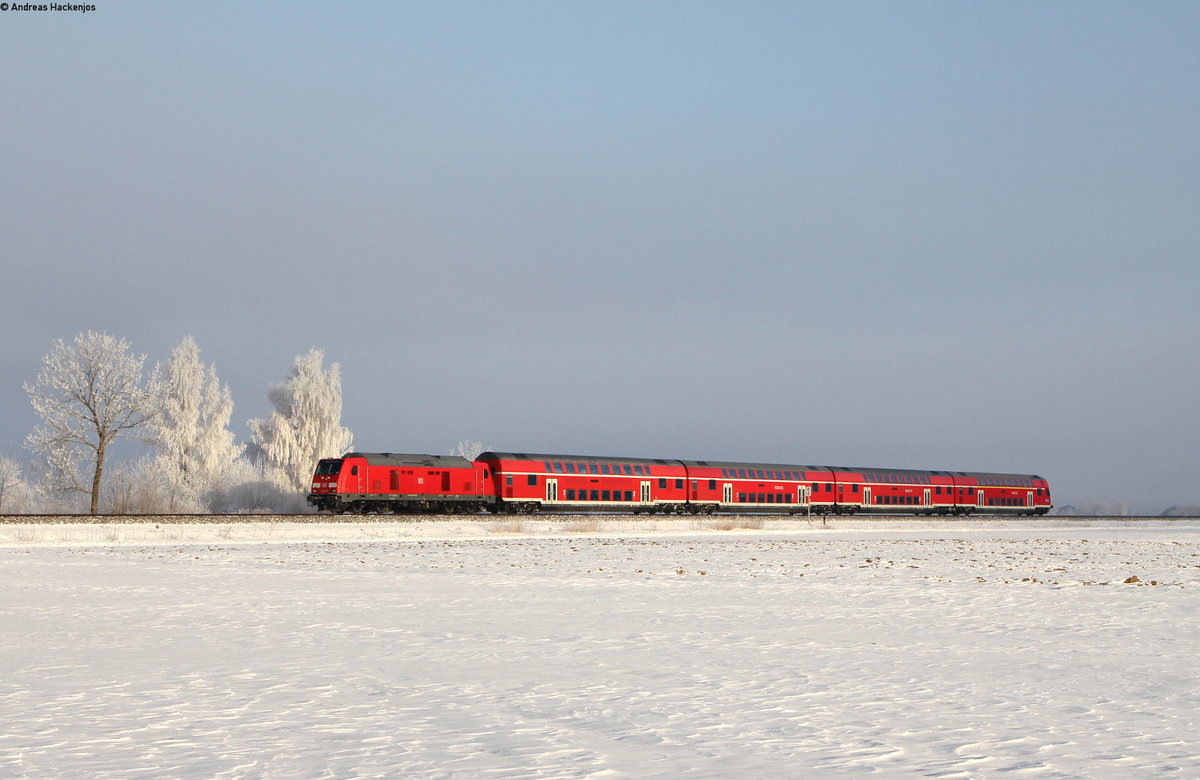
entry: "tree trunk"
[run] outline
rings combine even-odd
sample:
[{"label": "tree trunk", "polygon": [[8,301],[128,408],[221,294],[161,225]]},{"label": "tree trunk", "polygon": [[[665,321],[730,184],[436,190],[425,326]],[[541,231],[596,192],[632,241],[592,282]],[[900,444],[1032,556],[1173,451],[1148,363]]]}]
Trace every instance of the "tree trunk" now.
[{"label": "tree trunk", "polygon": [[99,507],[101,492],[101,485],[105,454],[105,445],[101,444],[97,449],[95,470],[92,483],[90,512],[93,516],[99,514]]}]

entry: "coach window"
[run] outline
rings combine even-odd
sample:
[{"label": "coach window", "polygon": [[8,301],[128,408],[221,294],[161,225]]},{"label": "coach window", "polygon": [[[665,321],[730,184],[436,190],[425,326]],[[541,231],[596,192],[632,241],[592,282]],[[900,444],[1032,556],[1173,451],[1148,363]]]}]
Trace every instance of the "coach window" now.
[{"label": "coach window", "polygon": [[537,475],[532,474],[527,476],[527,486],[537,486]]},{"label": "coach window", "polygon": [[[714,479],[710,479],[708,482],[708,488],[711,490],[715,490],[718,482]],[[1040,489],[1039,494],[1040,496]]]},{"label": "coach window", "polygon": [[575,489],[567,489],[565,492],[566,496],[566,500],[571,501],[575,499]]},{"label": "coach window", "polygon": [[593,463],[588,464],[589,474],[598,474],[599,472],[597,464]]},{"label": "coach window", "polygon": [[566,462],[565,465],[565,473],[571,474],[575,474],[575,464],[572,462]]},{"label": "coach window", "polygon": [[548,473],[554,470],[550,462],[544,462],[544,467],[546,472]]},{"label": "coach window", "polygon": [[610,490],[602,490],[602,501],[610,501],[611,492]]}]

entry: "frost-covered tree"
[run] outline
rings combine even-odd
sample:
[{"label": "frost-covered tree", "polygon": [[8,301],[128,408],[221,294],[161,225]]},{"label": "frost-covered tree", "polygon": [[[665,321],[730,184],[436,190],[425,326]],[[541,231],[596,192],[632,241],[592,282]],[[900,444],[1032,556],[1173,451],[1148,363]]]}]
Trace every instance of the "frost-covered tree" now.
[{"label": "frost-covered tree", "polygon": [[339,456],[352,447],[352,432],[340,425],[342,402],[339,364],[333,363],[328,370],[323,369],[324,352],[315,348],[294,360],[291,379],[270,388],[269,397],[276,410],[267,418],[249,420],[252,439],[251,454],[262,466],[266,476],[286,490],[303,493],[307,491],[316,462],[322,458]]},{"label": "frost-covered tree", "polygon": [[22,476],[21,467],[18,461],[8,456],[0,456],[0,513],[11,513],[20,511],[19,507],[25,502],[29,490]]},{"label": "frost-covered tree", "polygon": [[[133,438],[156,413],[153,390],[143,384],[142,371],[145,356],[130,355],[128,342],[106,334],[89,331],[68,342],[57,340],[53,348],[43,359],[43,366],[35,383],[23,385],[43,423],[26,440],[26,447],[43,455],[59,489],[83,493],[90,497],[91,514],[99,513],[103,473],[109,446],[119,438]],[[86,460],[90,466],[90,479],[80,466]]]},{"label": "frost-covered tree", "polygon": [[124,461],[116,463],[108,469],[108,477],[105,481],[103,503],[107,512],[114,514],[147,514],[185,511],[189,507],[181,507],[174,501],[164,473],[153,458],[145,456],[133,461]]},{"label": "frost-covered tree", "polygon": [[228,428],[233,408],[232,396],[228,387],[220,383],[214,365],[204,366],[197,343],[189,335],[175,348],[165,366],[156,369],[159,413],[150,425],[151,439],[156,451],[154,466],[159,471],[166,491],[167,508],[173,511],[205,509],[206,495],[231,469],[245,448]]},{"label": "frost-covered tree", "polygon": [[450,455],[460,456],[473,461],[480,454],[491,449],[490,446],[486,445],[479,441],[467,440],[460,440],[450,451]]}]

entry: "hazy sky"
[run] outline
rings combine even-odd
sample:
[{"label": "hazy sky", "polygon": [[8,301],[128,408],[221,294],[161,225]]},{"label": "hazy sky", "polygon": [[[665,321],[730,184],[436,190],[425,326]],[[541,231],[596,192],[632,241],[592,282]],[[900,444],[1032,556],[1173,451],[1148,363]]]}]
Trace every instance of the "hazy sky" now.
[{"label": "hazy sky", "polygon": [[294,356],[318,346],[343,367],[344,421],[360,449],[442,453],[465,437],[505,450],[1042,473],[1055,486],[1057,504],[1125,500],[1143,512],[1200,500],[1200,4],[1193,2],[623,2],[139,3],[96,0],[94,13],[0,11],[0,323],[0,450],[19,457],[37,420],[20,383],[33,380],[52,342],[91,329],[127,338],[153,365],[189,334],[234,392],[236,429],[269,412],[268,385],[286,379]]}]

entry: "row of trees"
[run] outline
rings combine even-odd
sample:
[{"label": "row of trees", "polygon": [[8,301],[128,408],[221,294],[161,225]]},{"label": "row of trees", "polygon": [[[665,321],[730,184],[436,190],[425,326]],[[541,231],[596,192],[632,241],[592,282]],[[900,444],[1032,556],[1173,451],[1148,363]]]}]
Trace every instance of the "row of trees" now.
[{"label": "row of trees", "polygon": [[[269,397],[274,409],[267,418],[250,420],[251,443],[242,445],[228,428],[234,408],[230,389],[219,381],[215,366],[203,364],[197,342],[188,336],[173,350],[168,361],[145,374],[145,355],[133,355],[127,341],[89,330],[70,341],[58,340],[44,359],[36,381],[23,385],[41,422],[25,443],[38,457],[28,481],[13,457],[0,457],[0,512],[70,511],[111,512],[227,512],[245,510],[301,511],[314,463],[321,457],[337,456],[352,448],[353,435],[340,424],[342,400],[339,365],[324,367],[324,354],[317,348],[295,359],[289,379],[270,388]],[[110,448],[119,439],[139,439],[150,445],[150,455],[109,469]]]}]

